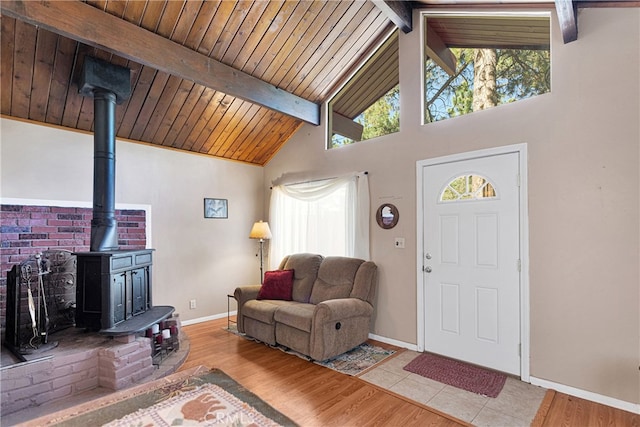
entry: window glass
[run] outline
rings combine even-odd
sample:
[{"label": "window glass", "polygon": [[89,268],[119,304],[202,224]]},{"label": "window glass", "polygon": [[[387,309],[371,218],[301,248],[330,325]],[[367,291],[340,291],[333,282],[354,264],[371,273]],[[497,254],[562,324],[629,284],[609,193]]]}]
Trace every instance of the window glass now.
[{"label": "window glass", "polygon": [[321,254],[325,256],[344,256],[369,259],[369,190],[367,174],[360,173],[341,177],[295,184],[273,186],[271,195],[269,220],[273,236],[270,242],[270,254],[271,266],[275,268],[283,257],[290,254],[307,252]]},{"label": "window glass", "polygon": [[529,16],[509,16],[425,15],[424,36],[425,59],[424,68],[424,123],[430,123],[513,102],[549,92],[551,88],[550,73],[551,62],[550,49],[549,17],[537,14]]},{"label": "window glass", "polygon": [[459,176],[449,182],[445,188],[441,193],[439,200],[441,202],[463,201],[470,200],[478,200],[497,197],[495,187],[484,177],[479,175],[469,174]]},{"label": "window glass", "polygon": [[396,29],[387,39],[353,76],[328,102],[329,131],[327,147],[334,148],[385,135],[399,131],[400,112],[399,101],[399,76],[398,33]]}]

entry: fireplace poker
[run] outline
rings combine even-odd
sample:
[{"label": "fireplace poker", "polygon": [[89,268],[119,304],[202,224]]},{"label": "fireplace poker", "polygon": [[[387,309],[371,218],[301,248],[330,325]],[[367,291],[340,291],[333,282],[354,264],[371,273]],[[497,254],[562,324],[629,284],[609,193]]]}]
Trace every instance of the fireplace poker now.
[{"label": "fireplace poker", "polygon": [[[44,330],[40,332],[41,337],[43,337],[43,342],[45,345],[48,341],[48,337],[49,321],[48,311],[45,293],[43,279],[43,275],[49,273],[49,271],[43,271],[41,261],[42,261],[40,252],[35,255],[38,271],[39,289],[38,293],[42,295],[42,299],[39,298],[39,303],[42,303],[44,314],[45,319]],[[41,311],[39,309],[38,313]]]},{"label": "fireplace poker", "polygon": [[28,306],[32,327],[33,336],[28,343],[34,348],[38,348],[33,344],[33,340],[38,336],[37,322],[36,319],[35,308],[35,304],[33,298],[33,294],[31,288],[31,283],[32,269],[30,265],[23,265],[21,269],[22,276],[24,280],[27,284]]}]

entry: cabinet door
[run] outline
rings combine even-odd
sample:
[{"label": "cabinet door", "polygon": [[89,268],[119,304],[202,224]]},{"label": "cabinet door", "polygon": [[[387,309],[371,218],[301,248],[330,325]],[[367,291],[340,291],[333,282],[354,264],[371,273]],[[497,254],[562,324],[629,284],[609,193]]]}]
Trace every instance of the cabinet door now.
[{"label": "cabinet door", "polygon": [[112,289],[111,289],[113,305],[113,323],[114,325],[126,319],[127,290],[126,289],[127,286],[126,273],[112,274]]},{"label": "cabinet door", "polygon": [[132,297],[133,307],[132,314],[135,315],[143,312],[146,310],[148,274],[147,276],[148,267],[135,269],[131,272],[132,282]]}]

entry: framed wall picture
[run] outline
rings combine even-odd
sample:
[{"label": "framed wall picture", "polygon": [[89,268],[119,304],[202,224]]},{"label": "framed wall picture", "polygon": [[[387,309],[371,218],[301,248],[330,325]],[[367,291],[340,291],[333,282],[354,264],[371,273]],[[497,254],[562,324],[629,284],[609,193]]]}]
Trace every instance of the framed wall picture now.
[{"label": "framed wall picture", "polygon": [[204,200],[204,218],[228,218],[228,199],[206,198]]}]

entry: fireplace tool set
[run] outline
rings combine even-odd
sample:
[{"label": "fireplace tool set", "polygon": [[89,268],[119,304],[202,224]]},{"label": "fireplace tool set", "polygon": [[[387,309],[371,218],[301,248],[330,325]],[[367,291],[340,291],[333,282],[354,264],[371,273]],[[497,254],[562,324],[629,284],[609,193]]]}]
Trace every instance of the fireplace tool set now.
[{"label": "fireplace tool set", "polygon": [[49,340],[49,334],[73,325],[75,306],[75,257],[68,251],[45,251],[34,255],[21,263],[14,266],[7,276],[7,327],[5,344],[20,360],[25,355],[46,351],[57,346],[57,342]]},{"label": "fireplace tool set", "polygon": [[[21,266],[21,273],[23,282],[26,282],[28,299],[28,309],[33,335],[29,342],[30,348],[37,349],[42,344],[48,344],[48,334],[49,320],[46,297],[44,289],[43,275],[51,273],[48,268],[43,269],[43,263],[42,256],[40,253],[35,255],[35,263],[37,267],[37,272],[35,275],[37,278],[35,302],[32,289],[32,280],[34,276],[31,264],[26,264]],[[36,300],[38,309],[36,312]]]}]

